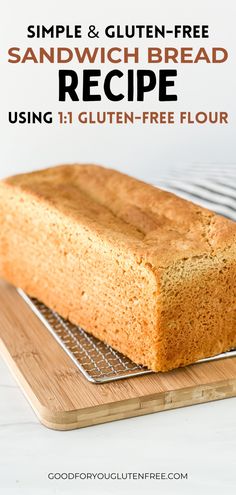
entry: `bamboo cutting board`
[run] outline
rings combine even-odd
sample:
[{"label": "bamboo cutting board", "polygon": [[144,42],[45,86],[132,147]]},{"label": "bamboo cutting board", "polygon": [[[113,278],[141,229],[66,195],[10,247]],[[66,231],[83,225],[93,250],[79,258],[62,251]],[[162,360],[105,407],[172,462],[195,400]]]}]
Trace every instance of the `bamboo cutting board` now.
[{"label": "bamboo cutting board", "polygon": [[193,365],[166,373],[152,374],[122,380],[115,382],[96,385],[88,382],[48,331],[19,295],[14,288],[0,281],[0,351],[14,374],[40,420],[44,425],[54,429],[67,430],[150,413],[220,399],[236,396],[236,357]]}]

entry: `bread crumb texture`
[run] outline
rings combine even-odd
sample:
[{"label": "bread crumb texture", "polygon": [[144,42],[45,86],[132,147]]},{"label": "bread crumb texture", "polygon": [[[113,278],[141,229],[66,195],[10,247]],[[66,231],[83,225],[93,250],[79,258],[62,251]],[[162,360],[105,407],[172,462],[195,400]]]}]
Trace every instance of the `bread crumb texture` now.
[{"label": "bread crumb texture", "polygon": [[0,182],[0,276],[43,302],[73,323],[81,325],[85,330],[109,344],[136,362],[147,366],[154,371],[166,371],[228,350],[236,346],[236,223],[181,198],[113,170],[94,165],[76,165],[65,165],[11,177]]}]

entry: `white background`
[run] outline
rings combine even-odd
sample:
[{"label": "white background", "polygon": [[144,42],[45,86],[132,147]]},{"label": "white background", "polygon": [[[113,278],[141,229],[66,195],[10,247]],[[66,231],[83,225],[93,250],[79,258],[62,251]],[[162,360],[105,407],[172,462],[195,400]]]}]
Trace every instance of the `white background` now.
[{"label": "white background", "polygon": [[[122,494],[199,495],[235,494],[235,407],[236,399],[230,399],[168,411],[67,432],[59,432],[47,429],[39,423],[22,393],[11,377],[5,365],[0,358],[0,487],[3,494],[26,495],[77,494],[100,495]],[[99,481],[51,481],[47,479],[48,473],[53,472],[170,472],[177,471],[188,472],[189,479],[176,481]]]},{"label": "white background", "polygon": [[[202,164],[208,171],[216,165],[223,172],[227,164],[235,163],[235,121],[236,115],[235,92],[235,17],[235,0],[225,2],[200,0],[191,3],[187,0],[159,1],[95,1],[15,1],[7,2],[3,0],[0,5],[1,41],[1,125],[0,129],[1,149],[0,176],[65,162],[93,162],[111,166],[147,180],[156,180],[169,169],[174,169],[183,175],[186,168]],[[175,410],[70,432],[53,432],[41,426],[4,364],[0,359],[0,487],[4,494],[33,494],[69,493],[108,494],[112,493],[209,494],[234,493],[236,432],[235,421],[235,399]],[[63,109],[57,100],[58,87],[57,66],[28,64],[7,65],[7,51],[10,46],[77,46],[93,46],[95,42],[63,40],[39,41],[26,39],[26,27],[30,24],[75,24],[104,26],[108,24],[210,24],[210,40],[182,42],[166,41],[168,46],[223,46],[229,50],[230,60],[223,65],[187,65],[178,67],[177,87],[180,101],[171,105],[161,104],[152,95],[145,110],[220,110],[229,112],[230,122],[228,126],[88,126],[63,127],[47,125],[11,125],[7,123],[8,110],[56,111]],[[55,471],[174,471],[189,472],[189,481],[88,483],[65,481],[51,482],[47,480],[47,472]],[[81,103],[65,104],[66,110],[92,110]],[[140,111],[140,106],[121,103],[115,109]],[[120,46],[146,46],[146,41],[119,42]],[[114,110],[114,104],[95,104],[94,110]],[[100,38],[100,47],[118,43]],[[155,46],[155,39],[147,43]]]},{"label": "white background", "polygon": [[[121,0],[115,3],[109,0],[91,0],[87,2],[76,0],[43,0],[39,2],[27,0],[9,2],[2,0],[1,5],[1,115],[1,167],[0,176],[65,162],[94,162],[114,167],[140,177],[155,177],[163,169],[176,167],[180,169],[182,164],[186,165],[203,163],[208,165],[235,163],[235,122],[236,116],[235,77],[236,38],[235,31],[236,5],[234,0],[199,0],[195,3],[184,0],[147,1]],[[206,46],[224,46],[229,52],[229,60],[223,64],[209,64],[159,65],[164,68],[177,68],[176,89],[179,98],[177,102],[158,102],[157,93],[152,93],[145,103],[110,103],[104,98],[102,102],[88,104],[81,102],[58,103],[58,68],[70,68],[82,72],[78,64],[34,64],[30,62],[23,64],[7,64],[7,50],[13,46],[24,48],[31,46],[35,49],[40,46],[91,46],[118,46],[141,47],[142,54],[146,46]],[[67,126],[49,125],[15,125],[6,123],[9,110],[32,111],[89,110],[128,110],[139,111],[143,110],[226,111],[230,114],[228,126],[213,125],[185,126],[115,125]],[[210,39],[202,40],[176,40],[172,38],[153,40],[107,40],[102,33],[102,29],[109,24],[165,24],[171,27],[175,24],[209,24]],[[101,33],[99,40],[79,39],[72,40],[30,39],[26,37],[27,25],[82,24],[84,34],[91,23],[97,25]],[[111,65],[101,69],[105,72],[115,68],[127,71],[127,65]],[[160,66],[153,64],[148,68],[157,71]],[[99,64],[94,64],[89,68],[100,68]]]}]

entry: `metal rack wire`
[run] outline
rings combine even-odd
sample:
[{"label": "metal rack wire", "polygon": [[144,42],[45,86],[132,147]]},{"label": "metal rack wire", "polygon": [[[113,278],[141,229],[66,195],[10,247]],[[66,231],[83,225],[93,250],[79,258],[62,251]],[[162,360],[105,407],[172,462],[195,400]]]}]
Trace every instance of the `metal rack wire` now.
[{"label": "metal rack wire", "polygon": [[132,361],[98,339],[87,333],[79,326],[73,324],[66,320],[43,304],[36,299],[28,296],[20,289],[17,291],[62,347],[71,358],[76,365],[88,380],[94,383],[101,383],[144,374],[151,373],[151,371],[132,362]]}]

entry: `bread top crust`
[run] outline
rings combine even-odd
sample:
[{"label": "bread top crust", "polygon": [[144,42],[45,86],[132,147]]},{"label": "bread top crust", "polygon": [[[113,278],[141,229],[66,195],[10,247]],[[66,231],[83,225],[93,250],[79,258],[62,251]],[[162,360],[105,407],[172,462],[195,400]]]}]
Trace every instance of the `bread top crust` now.
[{"label": "bread top crust", "polygon": [[230,247],[236,260],[236,223],[175,195],[118,172],[114,170],[95,165],[73,164],[75,165],[62,165],[29,173],[13,176],[1,181],[1,187],[16,191],[24,196],[25,194],[58,211],[72,220],[73,230],[79,224],[95,234],[98,238],[129,251],[139,260],[150,264],[154,269],[167,266],[179,260],[208,255],[214,256]]}]

